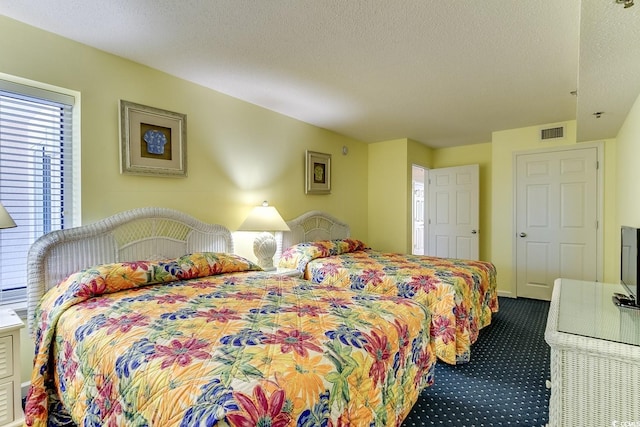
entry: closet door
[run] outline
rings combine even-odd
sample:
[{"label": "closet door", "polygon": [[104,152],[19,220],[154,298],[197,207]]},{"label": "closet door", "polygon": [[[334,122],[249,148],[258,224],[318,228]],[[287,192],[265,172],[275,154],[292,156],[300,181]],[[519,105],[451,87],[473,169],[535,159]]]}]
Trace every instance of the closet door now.
[{"label": "closet door", "polygon": [[555,279],[562,278],[590,281],[597,281],[598,205],[598,157],[597,148],[593,147],[526,154],[516,156],[516,264],[517,296],[550,301]]}]

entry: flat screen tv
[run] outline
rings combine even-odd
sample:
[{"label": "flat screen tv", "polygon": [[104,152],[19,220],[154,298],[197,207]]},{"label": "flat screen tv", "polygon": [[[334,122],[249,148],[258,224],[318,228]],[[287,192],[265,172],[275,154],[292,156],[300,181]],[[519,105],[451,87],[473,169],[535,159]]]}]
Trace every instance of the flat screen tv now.
[{"label": "flat screen tv", "polygon": [[637,306],[638,300],[638,288],[640,276],[640,258],[639,260],[640,229],[628,226],[621,226],[621,263],[620,280],[628,292],[630,297]]}]

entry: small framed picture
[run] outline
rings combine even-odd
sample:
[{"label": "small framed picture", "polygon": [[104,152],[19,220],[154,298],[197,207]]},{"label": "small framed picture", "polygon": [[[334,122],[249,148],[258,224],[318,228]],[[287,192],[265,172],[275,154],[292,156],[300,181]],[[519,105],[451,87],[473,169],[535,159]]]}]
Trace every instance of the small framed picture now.
[{"label": "small framed picture", "polygon": [[186,177],[186,115],[121,100],[120,105],[120,118],[121,142],[120,146],[121,168],[121,173],[126,174],[169,177]]},{"label": "small framed picture", "polygon": [[331,190],[331,155],[307,150],[306,152],[305,191],[306,194],[329,194]]}]

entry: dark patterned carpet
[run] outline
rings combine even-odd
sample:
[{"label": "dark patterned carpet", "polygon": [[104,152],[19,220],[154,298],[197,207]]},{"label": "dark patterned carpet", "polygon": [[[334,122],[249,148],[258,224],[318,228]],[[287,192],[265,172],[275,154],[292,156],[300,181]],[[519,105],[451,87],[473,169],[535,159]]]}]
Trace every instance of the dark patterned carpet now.
[{"label": "dark patterned carpet", "polygon": [[481,331],[477,342],[472,346],[471,361],[467,364],[455,366],[438,363],[436,367],[435,384],[424,391],[402,427],[423,426],[455,426],[468,427],[491,426],[544,426],[548,421],[548,406],[550,390],[545,387],[550,375],[549,368],[550,349],[544,340],[544,332],[550,302],[526,299],[499,298],[500,310],[494,317],[491,325]]}]

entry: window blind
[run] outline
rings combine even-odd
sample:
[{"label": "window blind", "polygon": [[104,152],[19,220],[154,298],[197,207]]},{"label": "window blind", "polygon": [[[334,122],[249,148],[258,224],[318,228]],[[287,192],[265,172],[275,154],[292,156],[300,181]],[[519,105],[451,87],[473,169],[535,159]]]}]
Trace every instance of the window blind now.
[{"label": "window blind", "polygon": [[36,239],[48,232],[68,227],[64,211],[71,208],[73,193],[71,189],[73,181],[73,117],[74,97],[64,94],[2,80],[0,80],[0,200],[16,223],[16,228],[0,230],[0,304],[26,300],[26,261],[29,248]]}]

